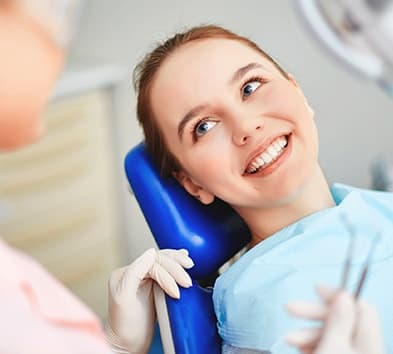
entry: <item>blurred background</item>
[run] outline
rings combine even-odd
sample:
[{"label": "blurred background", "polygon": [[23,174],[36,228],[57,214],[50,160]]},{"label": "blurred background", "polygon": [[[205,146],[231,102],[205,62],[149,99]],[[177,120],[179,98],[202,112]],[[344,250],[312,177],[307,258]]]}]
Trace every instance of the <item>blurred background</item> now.
[{"label": "blurred background", "polygon": [[196,25],[211,23],[221,25],[252,39],[268,52],[297,79],[315,112],[320,135],[320,161],[330,183],[339,182],[367,188],[389,188],[388,170],[393,148],[393,100],[372,83],[354,75],[338,63],[320,46],[304,24],[292,0],[261,1],[209,0],[190,1],[168,0],[164,2],[148,0],[141,2],[130,0],[92,0],[84,2],[76,34],[68,56],[68,62],[47,109],[48,133],[38,144],[10,154],[0,155],[0,233],[10,243],[33,255],[79,296],[104,319],[106,312],[106,281],[113,268],[130,262],[154,243],[124,176],[123,161],[125,154],[143,138],[135,116],[135,96],[131,81],[133,68],[146,52],[153,48],[155,43],[180,30]]}]

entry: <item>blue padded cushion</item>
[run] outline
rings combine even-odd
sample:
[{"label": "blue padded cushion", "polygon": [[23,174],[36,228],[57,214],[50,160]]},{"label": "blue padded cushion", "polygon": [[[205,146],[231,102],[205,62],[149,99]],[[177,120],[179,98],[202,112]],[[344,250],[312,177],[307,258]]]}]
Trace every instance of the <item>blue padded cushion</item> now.
[{"label": "blue padded cushion", "polygon": [[235,211],[219,199],[210,205],[204,205],[186,192],[174,178],[161,179],[158,170],[147,152],[143,142],[132,149],[125,158],[125,170],[132,189],[159,248],[172,248],[176,249],[183,248],[189,250],[191,258],[194,260],[195,266],[189,270],[191,277],[197,280],[210,275],[248,243],[250,238],[248,228]]},{"label": "blue padded cushion", "polygon": [[212,299],[212,290],[203,288],[194,282],[192,288],[180,288],[180,299],[178,300],[166,296],[166,302],[173,340],[176,354],[199,354],[203,353],[216,354],[221,354],[221,339],[218,333],[216,325],[217,320],[214,311]]},{"label": "blue padded cushion", "polygon": [[[174,178],[161,179],[157,169],[141,143],[130,151],[126,157],[125,164],[126,173],[132,189],[159,248],[187,248],[196,265],[188,271],[193,279],[197,280],[208,276],[217,271],[219,267],[249,242],[249,231],[245,224],[235,212],[226,204],[218,200],[211,205],[205,206],[187,193],[177,182]],[[192,288],[180,288],[180,299],[176,300],[166,296],[167,308],[175,350],[176,354],[199,354],[203,353],[216,354],[221,354],[221,340],[218,334],[212,300],[212,290],[203,288],[194,282]]]}]

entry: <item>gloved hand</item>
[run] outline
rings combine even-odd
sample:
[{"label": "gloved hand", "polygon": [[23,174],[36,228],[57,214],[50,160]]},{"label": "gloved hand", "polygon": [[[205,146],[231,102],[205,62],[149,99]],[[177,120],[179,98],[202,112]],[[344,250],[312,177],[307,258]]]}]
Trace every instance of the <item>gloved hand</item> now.
[{"label": "gloved hand", "polygon": [[334,354],[338,353],[353,354],[384,354],[382,335],[377,312],[372,306],[363,301],[355,300],[351,295],[346,292],[323,287],[319,287],[318,292],[324,303],[317,304],[308,302],[295,302],[288,304],[288,311],[294,316],[311,320],[318,320],[323,321],[323,326],[319,328],[310,328],[290,333],[287,337],[287,341],[292,345],[296,347],[304,354]]},{"label": "gloved hand", "polygon": [[194,264],[188,254],[188,250],[161,250],[149,249],[128,266],[115,270],[111,275],[109,282],[109,301],[108,308],[109,316],[106,328],[107,340],[112,346],[112,350],[117,353],[147,353],[153,337],[155,320],[156,316],[153,301],[153,281],[157,282],[166,293],[174,298],[180,298],[178,285],[189,288],[192,284],[191,279],[183,268],[191,268]]}]

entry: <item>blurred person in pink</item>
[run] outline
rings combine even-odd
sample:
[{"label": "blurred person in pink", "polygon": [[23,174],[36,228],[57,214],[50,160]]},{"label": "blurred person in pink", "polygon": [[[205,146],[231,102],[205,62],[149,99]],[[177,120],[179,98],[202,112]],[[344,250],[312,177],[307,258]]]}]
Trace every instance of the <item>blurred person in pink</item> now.
[{"label": "blurred person in pink", "polygon": [[[2,337],[0,344],[0,353],[20,354],[25,353],[76,353],[147,353],[152,340],[155,318],[152,294],[152,285],[155,280],[170,296],[179,297],[178,284],[190,287],[191,281],[184,269],[194,265],[185,250],[148,250],[132,264],[114,271],[109,282],[109,314],[106,340],[100,322],[93,312],[89,309],[32,258],[8,246],[0,239],[0,330]],[[70,38],[71,18],[67,18],[76,4],[76,0],[58,1],[0,0],[0,151],[13,150],[36,140],[45,130],[41,116],[56,79],[62,67],[66,45]]]}]

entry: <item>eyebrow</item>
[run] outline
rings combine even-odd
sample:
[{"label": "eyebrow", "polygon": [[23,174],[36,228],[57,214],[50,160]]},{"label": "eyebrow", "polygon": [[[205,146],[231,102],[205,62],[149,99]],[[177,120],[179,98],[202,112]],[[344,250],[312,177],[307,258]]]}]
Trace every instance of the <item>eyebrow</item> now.
[{"label": "eyebrow", "polygon": [[178,135],[180,138],[181,139],[183,134],[184,128],[190,120],[191,120],[196,116],[203,110],[206,109],[207,105],[205,104],[201,104],[190,110],[181,120],[178,126]]},{"label": "eyebrow", "polygon": [[[181,140],[182,138],[184,130],[184,129],[188,122],[191,120],[207,107],[207,105],[206,104],[202,104],[197,106],[192,109],[187,113],[184,116],[179,123],[178,128],[178,135]],[[230,86],[231,85],[240,80],[245,74],[251,70],[258,68],[264,68],[261,64],[253,62],[242,67],[235,71],[229,82]]]},{"label": "eyebrow", "polygon": [[258,63],[252,62],[236,70],[234,74],[230,80],[229,83],[231,85],[240,80],[245,74],[251,70],[258,68],[265,68],[265,67]]}]

